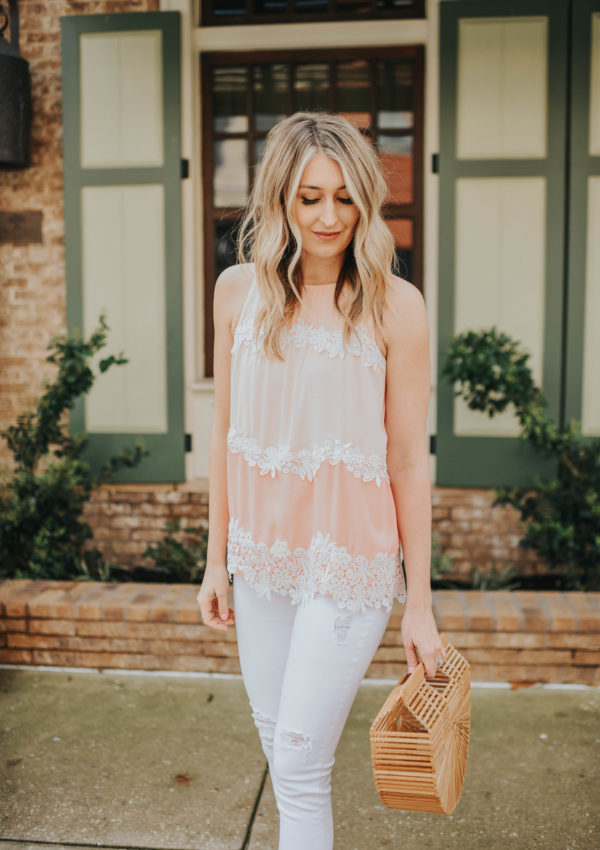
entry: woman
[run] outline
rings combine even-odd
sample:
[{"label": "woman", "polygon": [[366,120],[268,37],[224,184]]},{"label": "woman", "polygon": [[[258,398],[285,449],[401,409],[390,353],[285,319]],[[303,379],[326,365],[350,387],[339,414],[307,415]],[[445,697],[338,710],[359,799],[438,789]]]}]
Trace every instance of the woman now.
[{"label": "woman", "polygon": [[[374,148],[343,116],[325,113],[296,113],[277,124],[269,134],[239,238],[239,264],[225,270],[217,280],[214,299],[215,346],[214,351],[215,415],[210,447],[209,536],[206,571],[198,597],[203,623],[221,631],[235,624],[242,675],[269,767],[280,817],[279,850],[332,850],[331,774],[336,747],[361,682],[386,629],[394,597],[405,604],[401,631],[410,672],[422,658],[428,678],[445,656],[432,611],[430,580],[431,504],[426,426],[430,382],[427,317],[422,295],[413,285],[391,273],[395,243],[379,212],[387,191]],[[233,576],[233,610],[228,607],[229,575]]]}]

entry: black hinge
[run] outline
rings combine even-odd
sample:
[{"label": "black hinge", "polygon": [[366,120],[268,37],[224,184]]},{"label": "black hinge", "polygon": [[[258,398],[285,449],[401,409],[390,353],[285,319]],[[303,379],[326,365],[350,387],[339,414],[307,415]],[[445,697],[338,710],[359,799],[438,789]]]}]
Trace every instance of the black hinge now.
[{"label": "black hinge", "polygon": [[189,433],[185,433],[184,436],[184,450],[186,453],[192,451],[192,435]]},{"label": "black hinge", "polygon": [[439,173],[439,152],[438,154],[437,152],[432,154],[432,173],[436,174]]},{"label": "black hinge", "polygon": [[181,173],[181,179],[187,179],[189,176],[189,159],[181,159],[181,165],[180,169]]},{"label": "black hinge", "polygon": [[431,433],[430,438],[430,447],[429,451],[431,455],[436,455],[436,435]]}]

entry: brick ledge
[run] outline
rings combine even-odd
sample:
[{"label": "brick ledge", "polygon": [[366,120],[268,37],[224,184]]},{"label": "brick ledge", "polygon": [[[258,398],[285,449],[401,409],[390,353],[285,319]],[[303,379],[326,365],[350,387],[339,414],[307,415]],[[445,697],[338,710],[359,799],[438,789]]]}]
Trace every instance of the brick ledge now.
[{"label": "brick ledge", "polygon": [[[196,597],[200,585],[4,579],[0,583],[0,659],[1,663],[132,669],[145,669],[240,673],[235,628],[220,633],[202,623]],[[474,681],[508,681],[517,683],[554,682],[600,685],[600,592],[433,590],[433,605],[437,626],[468,659]],[[387,630],[366,674],[367,678],[399,678],[407,670],[400,629],[403,607],[395,600]]]}]

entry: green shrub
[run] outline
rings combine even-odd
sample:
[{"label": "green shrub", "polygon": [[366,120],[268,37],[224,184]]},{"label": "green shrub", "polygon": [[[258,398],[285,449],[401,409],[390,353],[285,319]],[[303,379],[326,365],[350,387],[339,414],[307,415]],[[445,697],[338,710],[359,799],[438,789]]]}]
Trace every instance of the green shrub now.
[{"label": "green shrub", "polygon": [[165,521],[164,528],[166,536],[155,545],[148,546],[142,556],[153,559],[157,569],[166,573],[169,580],[174,582],[191,583],[201,583],[203,579],[206,563],[208,532],[208,525],[205,521],[201,525],[181,529],[181,521],[178,516]]},{"label": "green shrub", "polygon": [[441,550],[436,534],[432,536],[431,582],[433,588],[453,589],[462,588],[486,590],[499,589],[511,590],[522,587],[522,577],[513,565],[509,565],[499,572],[496,567],[486,570],[481,570],[477,565],[473,565],[468,580],[453,579],[445,575],[453,570],[453,564],[451,556]]},{"label": "green shrub", "polygon": [[432,534],[431,568],[430,572],[431,582],[443,583],[445,573],[452,571],[453,567],[452,558],[447,554],[442,551],[437,535]]},{"label": "green shrub", "polygon": [[466,332],[452,339],[442,374],[461,386],[454,394],[463,398],[471,409],[479,410],[492,417],[512,403],[521,426],[521,436],[545,457],[557,461],[557,477],[549,482],[533,475],[534,487],[495,487],[496,498],[492,505],[511,505],[519,511],[527,530],[520,542],[521,548],[534,550],[562,580],[564,589],[595,590],[600,589],[600,440],[582,436],[580,420],[571,420],[563,432],[550,420],[544,410],[546,403],[540,390],[536,387],[527,362],[529,355],[518,350],[518,343],[494,328],[478,333]]},{"label": "green shrub", "polygon": [[522,580],[519,572],[514,565],[510,564],[500,571],[494,566],[487,570],[482,570],[476,565],[471,569],[470,580],[471,588],[479,590],[508,590],[519,589],[522,585]]},{"label": "green shrub", "polygon": [[[85,434],[69,435],[68,426],[61,421],[68,409],[73,407],[77,397],[89,391],[96,377],[86,362],[106,343],[107,324],[103,313],[99,326],[86,342],[78,333],[71,336],[54,335],[46,348],[52,353],[45,359],[58,367],[54,380],[43,379],[44,394],[18,417],[16,424],[1,432],[15,461],[13,469],[4,468],[0,476],[0,577],[18,578],[83,579],[104,579],[110,577],[114,564],[104,563],[98,549],[84,549],[84,544],[93,537],[91,527],[80,517],[94,487],[109,480],[117,468],[137,466],[143,456],[148,455],[142,440],[137,441],[133,451],[123,450],[105,464],[97,475],[93,474],[89,464],[79,457],[88,442]],[[129,362],[121,355],[100,360],[99,369],[102,374],[112,366]]]}]

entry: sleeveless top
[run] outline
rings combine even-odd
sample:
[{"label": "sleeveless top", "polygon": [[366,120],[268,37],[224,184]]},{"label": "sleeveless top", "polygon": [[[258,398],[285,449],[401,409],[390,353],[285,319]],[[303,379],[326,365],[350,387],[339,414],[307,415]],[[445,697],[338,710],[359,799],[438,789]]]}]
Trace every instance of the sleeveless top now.
[{"label": "sleeveless top", "polygon": [[285,361],[266,355],[261,341],[254,343],[254,320],[261,302],[255,276],[235,329],[230,372],[230,425],[227,437],[227,472],[229,517],[226,564],[229,575],[241,573],[260,595],[271,599],[271,592],[290,596],[292,604],[305,604],[317,594],[333,597],[339,607],[353,612],[372,607],[391,609],[394,597],[403,603],[407,598],[395,505],[386,463],[387,433],[384,425],[386,361],[375,340],[373,318],[356,323],[359,329],[344,346],[342,334],[344,321],[334,304],[335,284],[306,286],[291,325],[282,329],[281,343]]}]

